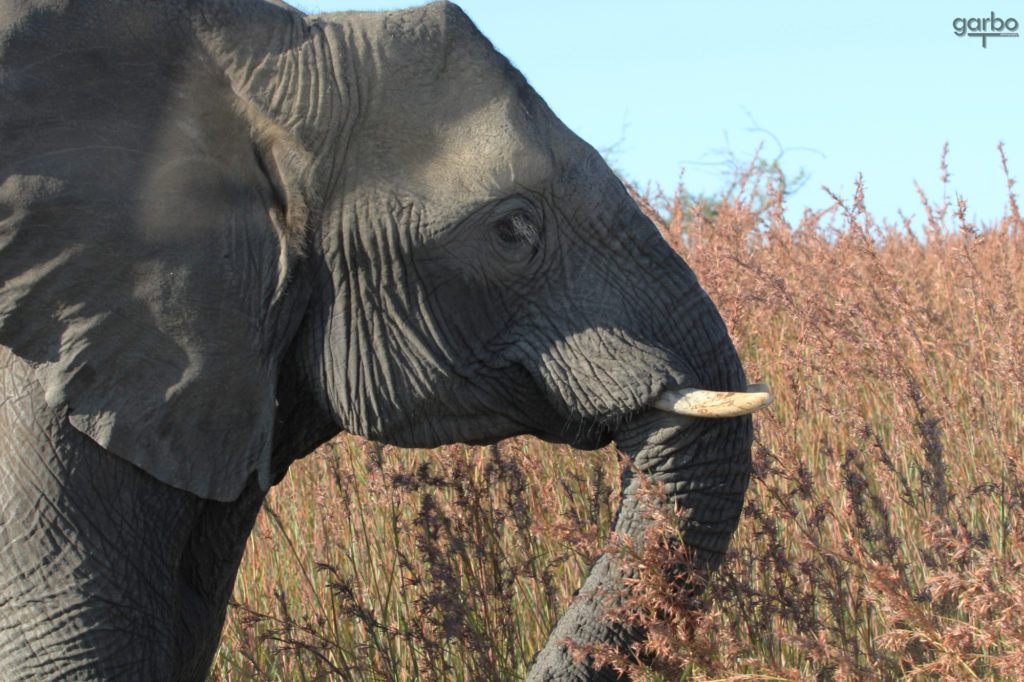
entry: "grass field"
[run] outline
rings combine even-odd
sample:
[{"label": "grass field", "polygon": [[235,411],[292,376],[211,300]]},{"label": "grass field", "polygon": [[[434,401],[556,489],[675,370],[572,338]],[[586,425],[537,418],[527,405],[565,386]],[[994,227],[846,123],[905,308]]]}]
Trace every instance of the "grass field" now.
[{"label": "grass field", "polygon": [[[784,222],[780,177],[754,163],[726,194],[700,207],[678,197],[641,196],[669,240],[693,267],[724,317],[752,379],[770,383],[777,403],[755,417],[754,469],[743,519],[727,559],[700,599],[684,599],[666,587],[654,568],[672,561],[670,541],[636,549],[610,543],[621,559],[643,565],[627,606],[614,615],[650,626],[645,664],[620,660],[636,679],[795,680],[1024,679],[1024,277],[1024,231],[1008,172],[1007,215],[992,225],[973,225],[958,198],[922,198],[916,221],[870,216],[858,191],[794,225]],[[345,436],[298,463],[271,493],[248,546],[211,680],[518,680],[597,554],[608,544],[621,464],[614,449],[586,453],[522,438],[485,448],[454,446],[431,451],[398,450]]]}]

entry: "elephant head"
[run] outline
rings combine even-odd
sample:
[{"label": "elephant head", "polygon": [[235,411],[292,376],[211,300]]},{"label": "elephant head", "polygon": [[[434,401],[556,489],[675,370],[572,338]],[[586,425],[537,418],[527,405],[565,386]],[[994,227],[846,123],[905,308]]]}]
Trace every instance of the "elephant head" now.
[{"label": "elephant head", "polygon": [[[55,428],[71,428],[102,456],[129,463],[168,495],[253,507],[293,460],[340,430],[403,446],[490,442],[524,433],[589,449],[613,441],[687,511],[684,539],[705,567],[715,567],[736,525],[749,472],[750,413],[771,399],[765,392],[751,393],[723,322],[692,272],[645,217],[597,152],[571,133],[456,6],[444,2],[400,12],[305,16],[281,4],[225,1],[202,3],[0,3],[0,342],[29,370],[6,373],[32,385]],[[633,635],[603,623],[594,587],[615,586],[620,570],[604,557],[531,669],[531,679],[599,679],[586,660],[576,665],[561,644],[565,638],[627,642]],[[644,527],[629,482],[615,528],[636,535]],[[218,533],[194,527],[181,552],[198,552],[195,537]],[[242,545],[253,516],[246,512],[231,538]],[[46,450],[54,442],[29,429],[26,439]],[[203,573],[203,561],[191,555],[190,573]]]}]

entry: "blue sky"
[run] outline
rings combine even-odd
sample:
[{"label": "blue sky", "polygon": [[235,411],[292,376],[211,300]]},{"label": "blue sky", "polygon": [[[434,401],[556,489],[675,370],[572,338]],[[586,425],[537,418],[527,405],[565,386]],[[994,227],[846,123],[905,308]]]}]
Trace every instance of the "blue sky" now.
[{"label": "blue sky", "polygon": [[[863,174],[867,207],[879,219],[898,220],[900,211],[919,225],[923,212],[914,187],[915,180],[934,203],[943,198],[939,165],[943,144],[949,142],[950,192],[959,192],[967,201],[969,217],[985,222],[1002,216],[1008,195],[996,145],[1003,140],[1012,175],[1024,176],[1024,4],[1007,2],[774,2],[653,1],[462,0],[459,4],[493,42],[518,67],[564,122],[594,146],[607,151],[613,167],[641,186],[650,181],[672,190],[681,176],[689,192],[712,194],[723,187],[727,157],[748,161],[761,144],[763,159],[777,158],[791,177],[804,170],[809,179],[789,201],[788,217],[797,219],[804,207],[821,208],[831,204],[822,184],[849,199],[858,173]],[[954,18],[992,17],[1019,20],[1021,37],[981,38],[954,35]],[[294,4],[309,12],[394,9],[410,3],[369,0],[300,0]]]}]

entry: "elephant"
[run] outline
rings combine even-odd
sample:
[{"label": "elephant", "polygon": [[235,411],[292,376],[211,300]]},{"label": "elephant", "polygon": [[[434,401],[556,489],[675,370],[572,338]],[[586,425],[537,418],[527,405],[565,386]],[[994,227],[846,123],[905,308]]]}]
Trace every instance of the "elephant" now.
[{"label": "elephant", "polygon": [[[722,318],[692,272],[593,148],[574,135],[457,6],[444,2],[396,12],[307,15],[276,0],[0,0],[0,671],[17,679],[203,680],[213,659],[243,551],[264,496],[293,463],[342,431],[408,448],[488,443],[523,433],[589,450],[612,442],[687,512],[681,535],[701,571],[716,568],[738,523],[751,465],[752,413],[772,400],[764,387],[751,388]],[[617,677],[588,658],[575,661],[564,640],[627,645],[640,635],[604,620],[599,588],[620,584],[624,569],[602,556],[529,668],[529,680],[597,680]],[[634,473],[627,474],[615,528],[628,536],[643,533]]]}]

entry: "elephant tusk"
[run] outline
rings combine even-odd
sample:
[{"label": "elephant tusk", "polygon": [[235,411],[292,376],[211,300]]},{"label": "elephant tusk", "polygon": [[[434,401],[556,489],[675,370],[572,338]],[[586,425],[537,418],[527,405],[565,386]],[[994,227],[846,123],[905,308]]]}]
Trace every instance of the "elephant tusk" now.
[{"label": "elephant tusk", "polygon": [[746,392],[722,392],[690,388],[666,391],[660,394],[651,404],[655,408],[680,415],[709,418],[732,417],[750,414],[770,405],[774,398],[765,384],[750,384]]}]

